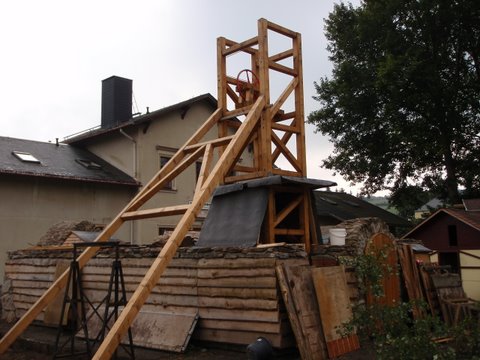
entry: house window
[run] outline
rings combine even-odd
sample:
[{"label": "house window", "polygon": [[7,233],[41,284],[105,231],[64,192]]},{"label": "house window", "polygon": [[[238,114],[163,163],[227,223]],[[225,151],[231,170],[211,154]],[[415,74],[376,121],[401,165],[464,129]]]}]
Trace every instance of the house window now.
[{"label": "house window", "polygon": [[449,246],[454,247],[458,246],[457,230],[456,225],[448,225],[448,240]]},{"label": "house window", "polygon": [[[160,168],[163,168],[168,162],[171,158],[171,156],[161,155],[160,156]],[[173,180],[169,182],[162,188],[165,190],[175,190],[175,184],[174,180]]]}]

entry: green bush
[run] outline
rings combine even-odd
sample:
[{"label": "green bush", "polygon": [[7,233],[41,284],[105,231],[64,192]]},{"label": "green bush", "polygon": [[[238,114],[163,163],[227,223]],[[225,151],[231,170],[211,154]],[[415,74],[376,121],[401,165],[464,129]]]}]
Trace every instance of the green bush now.
[{"label": "green bush", "polygon": [[[422,302],[409,302],[391,306],[383,305],[378,303],[370,305],[361,303],[353,307],[353,316],[351,321],[338,330],[343,335],[350,334],[355,331],[363,341],[371,341],[376,354],[376,360],[450,360],[463,359],[480,360],[480,328],[479,319],[467,319],[457,326],[449,327],[437,316],[426,315],[421,318],[413,319],[412,312],[414,307],[426,309],[426,304]],[[382,256],[362,255],[349,260],[345,264],[354,267],[360,282],[359,290],[362,296],[369,292],[375,297],[380,297],[384,294],[380,284],[385,273],[394,269],[387,269],[382,264]],[[442,338],[448,340],[444,342],[435,341]],[[427,310],[421,312],[427,315]]]}]

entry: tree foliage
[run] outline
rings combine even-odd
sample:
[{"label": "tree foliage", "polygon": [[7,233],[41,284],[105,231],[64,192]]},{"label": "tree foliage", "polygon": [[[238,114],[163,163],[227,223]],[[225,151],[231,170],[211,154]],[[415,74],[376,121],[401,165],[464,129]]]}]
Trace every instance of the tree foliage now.
[{"label": "tree foliage", "polygon": [[406,199],[400,194],[414,187],[442,195],[450,202],[458,201],[458,189],[463,187],[467,193],[477,195],[480,184],[480,0],[365,0],[357,7],[341,3],[336,6],[326,21],[326,35],[329,42],[330,59],[334,66],[331,78],[326,77],[315,83],[316,98],[320,103],[320,108],[309,115],[308,122],[314,124],[319,132],[330,136],[335,151],[323,162],[323,166],[338,172],[346,179],[354,183],[362,183],[364,194],[388,188],[398,199]]}]

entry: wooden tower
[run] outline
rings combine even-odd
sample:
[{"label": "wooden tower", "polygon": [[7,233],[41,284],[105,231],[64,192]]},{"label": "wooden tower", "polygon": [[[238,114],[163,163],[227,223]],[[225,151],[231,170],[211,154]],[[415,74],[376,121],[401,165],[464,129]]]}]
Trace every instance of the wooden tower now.
[{"label": "wooden tower", "polygon": [[[306,174],[301,46],[300,34],[260,18],[258,22],[258,36],[239,43],[220,37],[217,42],[218,80],[218,108],[165,165],[97,237],[96,242],[106,241],[127,221],[173,215],[182,215],[174,231],[95,354],[94,359],[109,359],[112,355],[169,263],[198,214],[218,185],[275,175],[305,178]],[[295,189],[279,186],[270,188],[266,217],[264,221],[263,242],[274,243],[279,236],[287,236],[304,243],[308,252],[311,243],[312,233],[309,190],[302,187]],[[194,196],[190,204],[155,208],[148,208],[148,200],[189,166],[195,166],[196,161],[201,161],[201,168]],[[68,269],[39,299],[10,330],[0,341],[0,353],[4,353],[15,340],[67,284]],[[230,62],[237,54],[247,59],[249,67],[234,74],[227,74]],[[96,254],[98,247],[88,247],[78,258],[80,269]],[[246,146],[253,148],[253,163],[246,166],[238,162]],[[278,225],[293,212],[298,216],[297,227],[293,228]],[[269,54],[269,41],[283,41],[287,46],[275,54]],[[202,138],[214,126],[218,127],[218,139],[206,141]],[[278,93],[274,98],[270,92],[270,82],[274,80],[286,85],[274,85]],[[290,194],[280,207],[277,202],[278,196],[285,193]]]}]

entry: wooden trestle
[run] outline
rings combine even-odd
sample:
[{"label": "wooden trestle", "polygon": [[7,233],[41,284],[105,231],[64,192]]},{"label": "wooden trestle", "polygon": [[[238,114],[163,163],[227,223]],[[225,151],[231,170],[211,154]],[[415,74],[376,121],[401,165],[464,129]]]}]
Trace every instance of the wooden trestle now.
[{"label": "wooden trestle", "polygon": [[[240,43],[220,37],[217,42],[218,82],[218,108],[203,125],[178,151],[170,160],[97,237],[96,242],[107,241],[125,221],[183,214],[174,231],[95,354],[94,359],[109,359],[112,355],[169,263],[205,203],[210,199],[215,188],[222,184],[274,175],[306,177],[301,46],[301,35],[262,18],[258,22],[258,36]],[[297,189],[282,208],[275,204],[277,192],[292,191],[284,188],[271,188],[262,241],[268,243],[276,242],[276,237],[288,235],[297,238],[296,242],[303,242],[308,252],[311,241],[311,209],[308,189]],[[202,162],[200,173],[194,195],[190,204],[150,209],[142,209],[149,199],[188,167],[198,161]],[[17,338],[66,285],[68,274],[67,270],[35,303],[0,341],[0,353],[4,353]],[[250,70],[258,80],[252,83],[227,75],[227,57],[240,53],[251,55]],[[274,102],[270,97],[269,79],[273,71],[291,78],[289,83]],[[268,43],[270,31],[291,41],[291,47],[277,54],[269,54]],[[298,217],[299,228],[291,229],[277,226],[294,210]],[[247,166],[238,164],[241,154],[250,143],[254,154],[253,164]],[[78,258],[80,269],[95,255],[98,248],[88,247]],[[218,138],[210,141],[202,140],[206,133],[216,124],[218,128]],[[291,170],[282,170],[276,163],[282,154]],[[294,109],[286,112],[283,108],[287,100]],[[231,120],[244,115],[243,122]],[[226,109],[233,103],[236,110]],[[288,143],[294,143],[293,150]],[[214,162],[216,152],[218,161]]]}]

